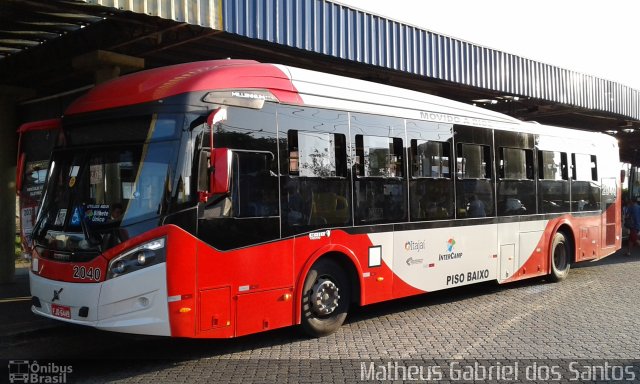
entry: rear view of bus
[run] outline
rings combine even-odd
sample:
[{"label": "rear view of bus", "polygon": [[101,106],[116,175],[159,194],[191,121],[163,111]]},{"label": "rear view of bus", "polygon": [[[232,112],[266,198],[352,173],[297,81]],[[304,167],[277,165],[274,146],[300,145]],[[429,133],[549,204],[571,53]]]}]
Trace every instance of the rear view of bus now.
[{"label": "rear view of bus", "polygon": [[140,72],[98,86],[70,106],[61,121],[64,138],[51,155],[41,207],[32,232],[33,245],[30,279],[34,313],[56,319],[112,331],[193,338],[229,338],[299,324],[309,335],[322,336],[338,330],[351,307],[486,281],[508,282],[545,275],[558,282],[566,277],[572,263],[605,257],[620,248],[620,186],[616,140],[601,134],[524,123],[508,116],[426,94],[290,67],[236,59],[183,64]]}]

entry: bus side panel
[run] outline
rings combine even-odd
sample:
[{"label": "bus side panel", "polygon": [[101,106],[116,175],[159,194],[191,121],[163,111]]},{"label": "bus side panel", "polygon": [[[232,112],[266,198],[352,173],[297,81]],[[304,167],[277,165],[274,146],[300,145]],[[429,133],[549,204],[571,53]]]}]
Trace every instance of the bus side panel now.
[{"label": "bus side panel", "polygon": [[571,219],[574,229],[575,243],[575,261],[577,262],[595,259],[599,257],[601,245],[601,215],[597,215],[598,216],[573,218]]},{"label": "bus side panel", "polygon": [[293,240],[280,241],[224,252],[216,250],[204,244],[198,247],[195,276],[197,286],[196,299],[198,303],[198,312],[195,318],[197,334],[201,337],[230,337],[293,325],[293,287],[294,281],[293,258]]},{"label": "bus side panel", "polygon": [[517,234],[516,243],[518,250],[516,258],[515,268],[507,275],[500,275],[499,283],[504,283],[521,280],[538,276],[543,276],[549,273],[550,269],[549,262],[549,256],[550,240],[554,234],[557,227],[562,218],[548,221],[537,221],[520,223],[519,231]]},{"label": "bus side panel", "polygon": [[[564,224],[569,225],[574,241],[574,254],[576,262],[585,261],[607,256],[615,252],[617,246],[607,248],[601,241],[601,231],[600,222],[606,213],[589,217],[574,217],[569,214],[549,221],[545,227],[544,232],[540,234],[537,244],[527,256],[521,253],[520,257],[524,262],[520,264],[515,274],[499,282],[506,283],[549,274],[551,270],[551,245],[553,237],[560,226]],[[525,241],[533,242],[533,238],[527,239],[522,236],[525,232],[520,232],[520,247],[522,248]],[[610,209],[616,209],[614,204]]]},{"label": "bus side panel", "polygon": [[177,337],[195,337],[194,321],[196,314],[196,282],[195,277],[197,251],[201,245],[197,239],[188,233],[174,226],[167,226],[167,290],[167,297],[171,335]]},{"label": "bus side panel", "polygon": [[[436,228],[425,230],[414,230],[398,232],[395,235],[396,252],[393,265],[394,274],[405,283],[421,291],[428,292],[485,281],[493,280],[497,278],[498,261],[497,256],[497,226],[493,223],[473,226]],[[395,290],[398,296],[406,294],[399,285]]]},{"label": "bus side panel", "polygon": [[[359,304],[364,305],[376,303],[392,299],[425,293],[426,292],[410,285],[397,276],[392,269],[393,261],[395,238],[399,233],[384,232],[365,234],[350,234],[341,230],[330,230],[330,237],[323,242],[319,239],[311,240],[316,235],[296,237],[296,269],[299,273],[298,284],[302,285],[310,267],[320,257],[324,256],[328,252],[338,252],[348,257],[351,261],[355,270],[357,280],[360,290]],[[301,321],[298,313],[297,322]]]},{"label": "bus side panel", "polygon": [[[391,268],[393,261],[394,250],[393,245],[395,233],[391,232],[383,232],[366,234],[351,234],[341,231],[331,231],[331,243],[349,249],[355,259],[353,263],[357,273],[360,286],[360,305],[366,305],[394,299],[393,288],[396,283],[396,277]],[[423,292],[415,289],[415,294]]]}]

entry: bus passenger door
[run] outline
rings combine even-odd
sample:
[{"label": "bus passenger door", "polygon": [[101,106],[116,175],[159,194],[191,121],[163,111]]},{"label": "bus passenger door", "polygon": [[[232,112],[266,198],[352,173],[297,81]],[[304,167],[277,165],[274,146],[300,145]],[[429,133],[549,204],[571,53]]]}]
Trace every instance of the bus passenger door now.
[{"label": "bus passenger door", "polygon": [[617,229],[616,225],[620,220],[620,211],[615,205],[617,194],[617,182],[616,178],[603,178],[602,181],[601,197],[602,199],[601,206],[603,210],[602,219],[602,249],[611,248],[615,249]]}]

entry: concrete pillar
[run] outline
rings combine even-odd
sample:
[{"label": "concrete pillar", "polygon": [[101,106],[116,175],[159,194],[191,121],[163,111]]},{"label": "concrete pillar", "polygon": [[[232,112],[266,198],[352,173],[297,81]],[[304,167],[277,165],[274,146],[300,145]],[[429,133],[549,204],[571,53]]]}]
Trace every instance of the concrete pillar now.
[{"label": "concrete pillar", "polygon": [[6,95],[0,94],[0,283],[9,283],[15,280],[15,240],[16,232],[15,228],[16,198],[15,180],[16,168],[17,136],[16,132],[18,125],[16,114],[16,102]]},{"label": "concrete pillar", "polygon": [[[9,283],[15,281],[15,225],[16,203],[15,177],[16,169],[17,136],[16,131],[18,127],[17,114],[17,104],[19,100],[34,96],[33,91],[0,85],[0,283]],[[103,51],[95,51],[74,58],[72,62],[75,69],[93,72],[97,84],[129,72],[144,69],[144,59]]]}]

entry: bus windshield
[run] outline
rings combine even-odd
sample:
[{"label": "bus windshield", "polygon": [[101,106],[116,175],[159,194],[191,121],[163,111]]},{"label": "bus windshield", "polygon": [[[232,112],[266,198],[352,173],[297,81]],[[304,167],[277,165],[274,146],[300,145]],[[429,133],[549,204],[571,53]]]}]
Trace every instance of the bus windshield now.
[{"label": "bus windshield", "polygon": [[142,221],[158,218],[164,209],[169,182],[170,163],[176,148],[176,141],[166,141],[107,148],[57,151],[53,154],[42,206],[33,236],[38,245],[54,251],[70,252],[85,251],[103,251],[131,237],[124,228]]}]

